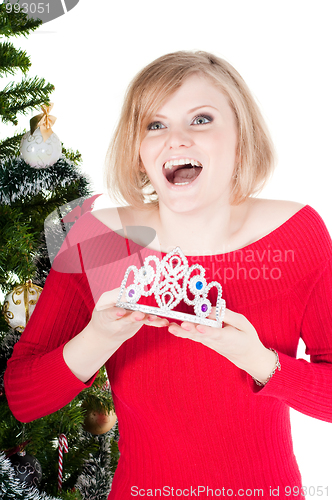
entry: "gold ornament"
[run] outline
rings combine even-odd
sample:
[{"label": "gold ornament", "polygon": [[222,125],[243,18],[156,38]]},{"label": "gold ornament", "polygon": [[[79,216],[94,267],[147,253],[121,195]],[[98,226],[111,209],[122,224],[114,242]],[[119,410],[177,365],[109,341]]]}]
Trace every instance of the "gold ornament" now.
[{"label": "gold ornament", "polygon": [[112,411],[108,412],[100,412],[96,410],[91,409],[88,405],[83,404],[82,406],[86,408],[87,411],[83,425],[83,429],[88,432],[94,435],[100,435],[105,433],[109,431],[115,425],[117,418],[116,414]]},{"label": "gold ornament", "polygon": [[31,280],[29,280],[24,284],[18,285],[6,296],[2,311],[5,317],[6,322],[15,330],[22,332],[31,316],[42,291],[42,288],[33,284]]}]

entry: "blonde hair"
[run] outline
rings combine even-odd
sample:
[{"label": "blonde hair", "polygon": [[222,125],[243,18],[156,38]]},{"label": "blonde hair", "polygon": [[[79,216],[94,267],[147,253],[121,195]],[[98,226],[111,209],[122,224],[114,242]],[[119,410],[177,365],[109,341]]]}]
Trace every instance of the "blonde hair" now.
[{"label": "blonde hair", "polygon": [[201,51],[179,51],[162,56],[143,68],[132,81],[127,90],[119,122],[109,148],[106,159],[106,185],[111,196],[118,202],[127,204],[137,208],[147,208],[158,205],[158,197],[145,173],[140,169],[142,165],[139,154],[140,145],[152,117],[169,97],[178,90],[185,80],[194,74],[202,74],[207,78],[227,97],[235,115],[238,129],[237,160],[233,177],[232,204],[239,204],[248,197],[260,191],[273,171],[275,158],[273,145],[263,117],[248,87],[238,72],[226,61],[207,52]]}]

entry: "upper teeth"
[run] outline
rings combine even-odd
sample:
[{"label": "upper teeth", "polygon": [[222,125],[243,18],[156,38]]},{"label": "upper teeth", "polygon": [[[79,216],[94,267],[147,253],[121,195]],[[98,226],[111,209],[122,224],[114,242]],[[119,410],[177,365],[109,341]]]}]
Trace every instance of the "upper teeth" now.
[{"label": "upper teeth", "polygon": [[170,169],[174,166],[184,165],[186,164],[190,164],[193,166],[197,166],[201,167],[202,165],[197,160],[191,159],[186,159],[182,158],[184,159],[179,159],[167,161],[164,165],[164,168],[169,169]]}]

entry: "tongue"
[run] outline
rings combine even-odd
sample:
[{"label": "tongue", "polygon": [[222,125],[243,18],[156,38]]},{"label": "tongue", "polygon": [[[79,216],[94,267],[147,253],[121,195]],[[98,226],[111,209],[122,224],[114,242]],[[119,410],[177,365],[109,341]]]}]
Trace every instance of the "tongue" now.
[{"label": "tongue", "polygon": [[184,167],[182,168],[177,170],[173,175],[173,184],[176,183],[191,182],[195,179],[197,178],[200,173],[202,168],[200,167]]}]

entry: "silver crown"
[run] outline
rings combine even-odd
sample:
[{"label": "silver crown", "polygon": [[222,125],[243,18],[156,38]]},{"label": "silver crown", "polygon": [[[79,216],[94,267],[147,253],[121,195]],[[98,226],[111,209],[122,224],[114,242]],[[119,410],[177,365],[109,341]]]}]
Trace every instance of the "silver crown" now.
[{"label": "silver crown", "polygon": [[[143,266],[139,269],[135,266],[128,267],[121,285],[118,299],[116,306],[131,310],[138,310],[142,312],[175,319],[221,328],[225,312],[226,303],[222,296],[222,287],[218,282],[214,281],[208,284],[205,278],[205,270],[201,265],[195,264],[189,267],[188,262],[180,248],[176,247],[161,260],[152,255],[145,258]],[[211,287],[216,287],[218,291],[216,306],[216,320],[206,319],[212,309],[212,304],[207,297]],[[183,298],[185,303],[194,307],[195,315],[171,310],[178,305]],[[138,303],[141,296],[150,296],[153,294],[159,307],[146,306]],[[126,286],[130,273],[134,273],[133,284]],[[194,300],[189,299],[187,288],[194,296]],[[199,274],[190,277],[195,269],[199,270]],[[155,268],[151,265],[154,262]]]}]

